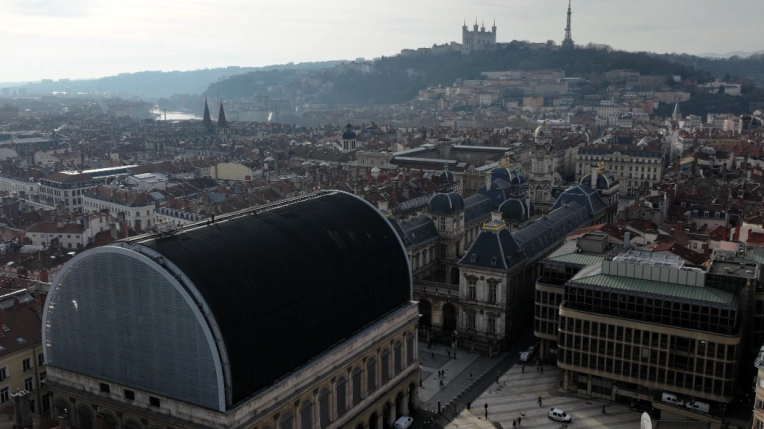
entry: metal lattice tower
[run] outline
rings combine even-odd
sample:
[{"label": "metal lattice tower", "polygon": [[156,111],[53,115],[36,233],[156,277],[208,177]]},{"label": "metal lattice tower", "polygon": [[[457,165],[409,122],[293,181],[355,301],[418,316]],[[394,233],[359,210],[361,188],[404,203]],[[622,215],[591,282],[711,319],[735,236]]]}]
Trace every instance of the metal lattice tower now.
[{"label": "metal lattice tower", "polygon": [[571,0],[569,0],[569,7],[567,13],[567,25],[565,31],[565,37],[562,43],[562,47],[570,48],[574,48],[574,43],[572,39],[571,32],[571,17],[572,13],[571,6]]}]

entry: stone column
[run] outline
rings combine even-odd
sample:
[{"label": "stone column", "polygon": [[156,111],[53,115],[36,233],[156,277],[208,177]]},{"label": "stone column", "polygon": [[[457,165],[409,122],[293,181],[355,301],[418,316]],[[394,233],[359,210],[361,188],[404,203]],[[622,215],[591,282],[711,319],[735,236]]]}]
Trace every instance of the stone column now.
[{"label": "stone column", "polygon": [[386,429],[384,428],[383,427],[383,421],[384,407],[383,405],[382,412],[379,413],[377,419],[377,428],[380,429]]},{"label": "stone column", "polygon": [[333,376],[331,380],[331,385],[329,397],[329,413],[330,421],[335,421],[337,417],[336,410],[336,399],[337,395],[336,388],[336,384],[337,378]]},{"label": "stone column", "polygon": [[319,390],[317,387],[313,392],[313,399],[312,403],[313,415],[313,420],[312,424],[314,429],[320,429],[320,407],[318,399]]}]

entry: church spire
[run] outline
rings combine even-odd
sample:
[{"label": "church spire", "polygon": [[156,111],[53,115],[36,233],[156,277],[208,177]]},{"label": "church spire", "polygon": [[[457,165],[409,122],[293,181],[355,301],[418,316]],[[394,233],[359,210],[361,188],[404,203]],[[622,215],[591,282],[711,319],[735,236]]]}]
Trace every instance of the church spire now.
[{"label": "church spire", "polygon": [[219,128],[223,128],[227,127],[227,122],[226,118],[222,101],[221,100],[220,104],[218,122],[218,126]]},{"label": "church spire", "polygon": [[210,127],[212,123],[208,104],[207,99],[205,96],[204,112],[203,121],[203,125],[206,127]]},{"label": "church spire", "polygon": [[569,7],[567,13],[567,25],[565,31],[565,37],[562,43],[562,48],[574,48],[574,43],[572,39],[571,30],[571,17],[572,13],[571,8],[571,0],[569,0]]}]

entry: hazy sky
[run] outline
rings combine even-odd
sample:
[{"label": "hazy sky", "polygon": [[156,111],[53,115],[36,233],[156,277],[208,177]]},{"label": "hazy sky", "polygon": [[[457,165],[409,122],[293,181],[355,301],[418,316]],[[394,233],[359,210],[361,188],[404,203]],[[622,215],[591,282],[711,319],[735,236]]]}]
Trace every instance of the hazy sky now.
[{"label": "hazy sky", "polygon": [[[405,48],[414,48],[452,41],[461,42],[461,27],[464,17],[471,26],[477,16],[488,28],[496,19],[498,42],[563,40],[568,0],[215,0],[0,0],[0,15],[5,23],[0,27],[0,40],[4,41],[0,82],[23,82],[49,78],[84,78],[147,70],[185,70],[226,66],[259,66],[279,63],[375,57],[394,54]],[[618,49],[697,53],[761,50],[760,0],[740,0],[733,5],[708,0],[573,0],[573,38],[576,43],[606,43]]]}]

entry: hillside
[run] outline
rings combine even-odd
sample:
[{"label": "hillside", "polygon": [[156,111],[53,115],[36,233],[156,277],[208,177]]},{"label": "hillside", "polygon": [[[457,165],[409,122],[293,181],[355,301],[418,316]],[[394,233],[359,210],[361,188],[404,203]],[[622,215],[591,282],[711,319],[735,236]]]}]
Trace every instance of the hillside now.
[{"label": "hillside", "polygon": [[266,66],[264,67],[240,67],[236,66],[188,71],[147,71],[132,73],[123,73],[118,75],[93,79],[47,82],[39,82],[22,85],[16,88],[25,88],[28,93],[50,93],[54,92],[85,93],[106,92],[121,95],[136,95],[152,101],[162,97],[169,97],[175,94],[202,94],[210,84],[239,74],[256,71],[277,69],[282,70],[317,70],[334,66],[341,61],[317,62]]},{"label": "hillside", "polygon": [[603,72],[615,69],[632,69],[646,75],[678,75],[703,82],[713,77],[690,66],[660,58],[647,53],[635,53],[602,49],[593,47],[566,51],[553,48],[529,49],[529,44],[522,42],[513,42],[493,51],[477,52],[467,55],[456,53],[384,57],[374,62],[373,72],[368,74],[351,73],[335,74],[328,70],[315,73],[323,85],[329,85],[333,90],[324,92],[304,87],[303,80],[297,81],[290,73],[260,72],[244,74],[210,85],[207,94],[219,94],[228,99],[248,97],[256,93],[266,95],[269,87],[278,86],[280,90],[275,97],[299,94],[315,102],[334,104],[357,104],[364,105],[407,102],[417,96],[419,90],[430,86],[451,85],[459,79],[480,79],[480,72],[516,69],[531,70],[550,68],[563,69],[568,77],[581,77],[601,82]]},{"label": "hillside", "polygon": [[738,56],[734,56],[727,58],[706,58],[684,54],[655,54],[654,57],[693,67],[697,69],[707,70],[715,76],[721,78],[727,75],[732,78],[744,79],[748,79],[754,82],[758,87],[764,87],[764,53],[758,53],[745,58]]}]

